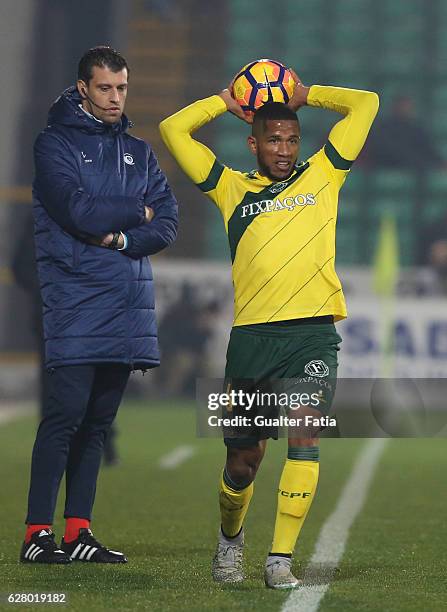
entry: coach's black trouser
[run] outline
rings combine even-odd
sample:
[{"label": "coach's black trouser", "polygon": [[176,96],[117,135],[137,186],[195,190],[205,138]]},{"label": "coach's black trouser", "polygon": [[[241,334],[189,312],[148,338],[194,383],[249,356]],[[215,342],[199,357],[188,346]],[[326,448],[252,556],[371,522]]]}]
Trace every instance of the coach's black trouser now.
[{"label": "coach's black trouser", "polygon": [[114,419],[129,377],[129,367],[123,364],[87,365],[65,366],[52,369],[48,376],[48,386],[43,418],[39,426],[32,454],[31,476],[26,523],[52,524],[60,482],[65,471],[66,477],[66,498],[64,516],[90,519],[95,495],[97,479],[105,437]]}]

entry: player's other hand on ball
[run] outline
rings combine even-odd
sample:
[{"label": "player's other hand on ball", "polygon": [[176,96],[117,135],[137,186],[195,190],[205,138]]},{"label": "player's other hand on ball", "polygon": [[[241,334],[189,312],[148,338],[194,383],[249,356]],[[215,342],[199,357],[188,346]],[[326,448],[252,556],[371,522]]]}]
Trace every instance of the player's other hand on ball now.
[{"label": "player's other hand on ball", "polygon": [[293,110],[296,111],[301,107],[307,104],[307,98],[309,91],[309,87],[304,86],[300,78],[297,74],[292,68],[288,68],[288,69],[292,75],[295,82],[295,85],[293,93],[287,105],[289,107]]},{"label": "player's other hand on ball", "polygon": [[223,100],[227,106],[227,110],[242,120],[250,124],[253,122],[253,117],[246,114],[241,107],[231,95],[232,83],[229,87],[220,92],[219,95]]}]

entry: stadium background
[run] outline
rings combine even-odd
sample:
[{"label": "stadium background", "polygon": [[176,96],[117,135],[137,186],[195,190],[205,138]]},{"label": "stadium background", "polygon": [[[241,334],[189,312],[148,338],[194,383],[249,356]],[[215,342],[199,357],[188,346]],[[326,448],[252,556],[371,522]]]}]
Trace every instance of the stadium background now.
[{"label": "stadium background", "polygon": [[[394,318],[394,371],[409,375],[447,378],[447,321],[445,293],[435,270],[425,264],[434,224],[445,234],[447,134],[447,4],[442,0],[226,0],[219,2],[193,0],[1,0],[0,7],[2,110],[0,117],[0,477],[2,492],[0,514],[1,566],[0,595],[8,590],[67,590],[74,609],[109,610],[249,610],[257,606],[277,612],[287,596],[264,591],[261,578],[263,556],[268,549],[275,509],[274,491],[283,460],[283,444],[272,444],[257,481],[256,497],[248,519],[247,582],[240,590],[224,590],[210,584],[209,567],[217,526],[216,485],[223,453],[220,441],[196,439],[194,405],[190,400],[196,375],[222,375],[232,303],[230,269],[222,223],[209,201],[185,179],[159,140],[157,122],[185,104],[223,88],[241,65],[256,57],[273,57],[293,66],[306,84],[325,83],[373,89],[381,95],[381,107],[377,122],[389,116],[395,94],[410,96],[416,110],[415,125],[423,127],[439,157],[429,168],[416,148],[407,167],[386,167],[365,155],[357,162],[341,194],[337,255],[339,273],[345,286],[350,316],[342,325],[341,374],[367,378],[383,371],[380,347],[385,319]],[[108,43],[123,51],[132,69],[127,112],[135,124],[134,132],[151,142],[181,204],[181,230],[176,246],[154,259],[164,366],[146,376],[134,375],[118,421],[120,466],[101,471],[95,514],[100,539],[109,531],[116,549],[125,549],[132,561],[127,567],[110,572],[78,566],[61,576],[16,564],[37,408],[38,361],[35,300],[15,280],[14,265],[29,261],[32,251],[31,220],[32,142],[45,124],[49,105],[75,78],[78,57],[90,46]],[[388,441],[365,507],[352,529],[343,562],[322,610],[416,612],[446,610],[446,549],[438,544],[445,527],[445,475],[447,466],[444,439]],[[310,557],[317,538],[366,442],[362,440],[323,440],[319,496],[306,523],[295,559],[302,569]],[[199,134],[229,166],[251,169],[254,161],[243,148],[247,127],[225,115]],[[308,108],[301,110],[304,158],[321,145],[337,115]],[[62,528],[60,505],[55,525],[58,535]]]}]

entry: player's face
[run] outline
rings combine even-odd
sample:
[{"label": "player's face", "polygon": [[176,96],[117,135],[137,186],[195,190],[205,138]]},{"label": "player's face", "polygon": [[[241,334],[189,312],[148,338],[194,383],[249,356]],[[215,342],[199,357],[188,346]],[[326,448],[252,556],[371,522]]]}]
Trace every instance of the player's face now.
[{"label": "player's face", "polygon": [[114,72],[106,67],[100,67],[94,66],[92,72],[92,77],[87,85],[83,80],[79,80],[77,84],[81,97],[83,97],[82,105],[84,109],[105,123],[112,124],[116,123],[120,120],[123,113],[127,95],[128,77],[126,68],[118,72]]},{"label": "player's face", "polygon": [[249,147],[257,157],[258,167],[261,174],[273,180],[279,181],[287,179],[292,173],[298,157],[300,145],[300,140],[299,127],[297,122],[292,120],[266,120],[264,124],[264,130],[260,130],[257,136],[250,136],[248,140]]}]

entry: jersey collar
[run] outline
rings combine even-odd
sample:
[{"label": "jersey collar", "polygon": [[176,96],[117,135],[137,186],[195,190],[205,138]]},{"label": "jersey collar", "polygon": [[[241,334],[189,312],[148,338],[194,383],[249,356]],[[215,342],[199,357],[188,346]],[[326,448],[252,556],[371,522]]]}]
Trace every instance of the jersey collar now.
[{"label": "jersey collar", "polygon": [[296,164],[292,173],[288,178],[283,180],[273,181],[269,178],[259,173],[259,170],[255,169],[247,173],[247,178],[253,179],[260,182],[262,184],[267,185],[276,183],[280,183],[287,182],[294,177],[297,173],[301,173],[306,165],[308,163],[303,161]]}]

